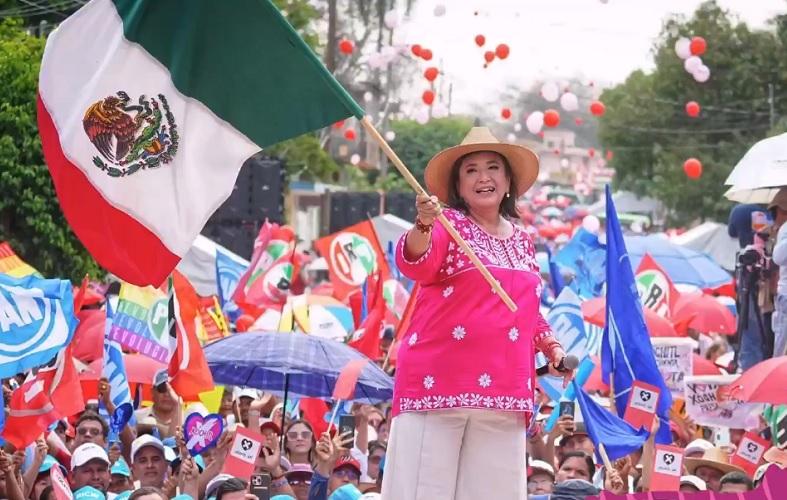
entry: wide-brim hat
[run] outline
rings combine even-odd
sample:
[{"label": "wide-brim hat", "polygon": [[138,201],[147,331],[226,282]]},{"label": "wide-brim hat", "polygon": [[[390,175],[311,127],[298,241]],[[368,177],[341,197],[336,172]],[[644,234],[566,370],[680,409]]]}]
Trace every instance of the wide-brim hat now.
[{"label": "wide-brim hat", "polygon": [[742,468],[730,463],[729,458],[729,454],[724,450],[717,447],[706,450],[701,458],[686,458],[685,461],[686,468],[689,474],[694,475],[697,468],[703,466],[714,468],[721,471],[725,474],[732,471],[745,472]]},{"label": "wide-brim hat", "polygon": [[487,127],[473,127],[464,138],[461,144],[445,149],[434,156],[428,163],[424,173],[425,183],[430,194],[436,196],[440,201],[447,203],[450,190],[451,171],[456,161],[463,156],[470,153],[484,151],[492,151],[500,154],[506,158],[512,171],[512,180],[515,184],[517,196],[521,196],[531,187],[538,177],[539,169],[538,155],[530,149],[516,144],[501,143]]}]

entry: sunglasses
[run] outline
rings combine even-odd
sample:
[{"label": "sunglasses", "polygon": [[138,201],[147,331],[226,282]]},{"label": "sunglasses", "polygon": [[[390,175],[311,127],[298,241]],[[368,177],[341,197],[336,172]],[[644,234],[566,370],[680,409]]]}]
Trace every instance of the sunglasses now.
[{"label": "sunglasses", "polygon": [[348,467],[344,467],[333,471],[333,475],[339,478],[345,478],[351,480],[358,480],[360,475],[355,469]]},{"label": "sunglasses", "polygon": [[82,427],[77,429],[77,433],[81,436],[91,435],[92,436],[97,436],[103,432],[99,429]]},{"label": "sunglasses", "polygon": [[306,440],[311,438],[312,436],[312,432],[308,430],[304,431],[299,432],[297,431],[291,431],[287,432],[287,435],[288,439],[292,440],[296,440],[300,437],[302,439]]},{"label": "sunglasses", "polygon": [[311,484],[311,480],[307,479],[291,479],[293,480],[289,480],[289,485],[292,486],[296,486],[301,485],[310,486]]}]

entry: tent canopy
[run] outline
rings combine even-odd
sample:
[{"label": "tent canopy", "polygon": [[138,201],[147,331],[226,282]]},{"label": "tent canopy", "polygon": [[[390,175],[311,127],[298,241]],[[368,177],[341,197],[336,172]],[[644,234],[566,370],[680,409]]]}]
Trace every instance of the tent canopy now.
[{"label": "tent canopy", "polygon": [[709,255],[724,268],[729,271],[734,271],[736,263],[736,254],[739,246],[737,240],[729,236],[726,225],[715,222],[706,222],[672,238],[674,243]]}]

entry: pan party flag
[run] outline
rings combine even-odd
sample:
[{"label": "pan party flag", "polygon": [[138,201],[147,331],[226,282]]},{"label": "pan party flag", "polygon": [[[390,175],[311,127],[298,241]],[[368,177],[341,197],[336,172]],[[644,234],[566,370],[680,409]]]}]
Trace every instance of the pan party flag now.
[{"label": "pan party flag", "polygon": [[208,0],[92,0],[64,22],[49,36],[42,61],[38,93],[38,123],[43,149],[64,215],[83,244],[102,266],[132,285],[160,285],[184,255],[207,220],[232,191],[240,166],[261,148],[352,116],[360,118],[365,114],[327,70],[269,0],[239,0],[231,2]]}]

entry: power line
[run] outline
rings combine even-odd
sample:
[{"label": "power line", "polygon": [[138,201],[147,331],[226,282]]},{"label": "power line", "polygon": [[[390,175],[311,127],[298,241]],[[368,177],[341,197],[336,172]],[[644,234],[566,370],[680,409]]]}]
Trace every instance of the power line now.
[{"label": "power line", "polygon": [[640,127],[630,126],[622,126],[606,124],[607,127],[618,129],[625,129],[626,131],[661,134],[676,135],[701,135],[722,134],[740,132],[746,132],[754,130],[769,129],[770,125],[766,123],[761,125],[752,125],[744,127],[738,127],[711,129],[676,129]]}]

